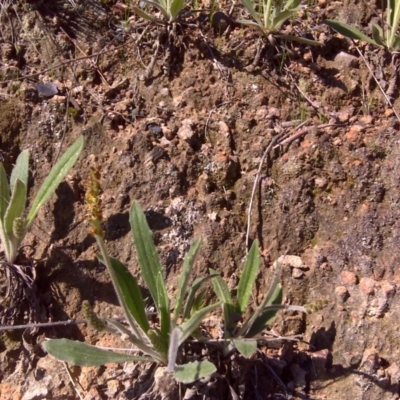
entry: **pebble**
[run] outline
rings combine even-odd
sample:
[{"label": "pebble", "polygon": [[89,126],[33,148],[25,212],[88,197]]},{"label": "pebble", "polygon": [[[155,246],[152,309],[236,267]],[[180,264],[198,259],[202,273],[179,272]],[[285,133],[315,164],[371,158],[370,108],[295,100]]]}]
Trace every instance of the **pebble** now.
[{"label": "pebble", "polygon": [[355,285],[357,282],[357,278],[355,274],[353,272],[344,270],[344,271],[341,272],[341,279],[343,284],[346,285]]},{"label": "pebble", "polygon": [[182,125],[179,129],[177,133],[178,137],[182,140],[187,141],[191,141],[189,140],[193,139],[196,134],[192,127],[193,125],[193,121],[189,119],[186,119],[182,121]]},{"label": "pebble", "polygon": [[340,299],[343,303],[349,297],[349,293],[346,287],[344,286],[337,286],[335,289],[335,293],[336,297]]},{"label": "pebble", "polygon": [[359,285],[362,292],[367,295],[371,295],[374,294],[375,290],[376,281],[373,279],[368,277],[364,277],[360,279],[360,283]]}]

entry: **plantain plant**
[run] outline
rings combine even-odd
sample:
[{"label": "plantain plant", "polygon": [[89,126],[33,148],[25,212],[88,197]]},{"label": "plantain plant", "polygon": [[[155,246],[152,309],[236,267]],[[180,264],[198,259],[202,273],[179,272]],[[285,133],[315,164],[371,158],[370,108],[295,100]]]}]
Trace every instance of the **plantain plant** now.
[{"label": "plantain plant", "polygon": [[400,50],[400,37],[397,32],[400,24],[400,1],[396,0],[387,0],[386,19],[386,25],[383,27],[375,23],[371,24],[372,38],[366,35],[356,28],[343,22],[335,20],[324,20],[323,22],[339,33],[351,39],[354,39],[369,43],[376,46],[386,48],[390,53],[394,53]]},{"label": "plantain plant", "polygon": [[100,175],[96,169],[92,169],[86,196],[86,202],[92,230],[100,249],[99,260],[106,265],[119,301],[124,313],[128,326],[112,319],[101,320],[91,312],[85,303],[86,317],[96,329],[126,336],[143,356],[136,356],[107,351],[84,343],[65,339],[52,339],[43,343],[44,350],[58,359],[77,365],[95,366],[109,363],[131,361],[153,361],[161,365],[167,366],[167,372],[178,381],[186,383],[192,382],[215,372],[215,365],[206,360],[190,362],[185,364],[177,364],[179,346],[185,342],[197,329],[207,314],[219,307],[220,303],[197,307],[199,295],[197,292],[207,277],[194,281],[191,287],[189,283],[192,269],[200,244],[200,240],[194,241],[186,255],[178,287],[177,300],[172,311],[162,270],[150,230],[145,217],[137,202],[133,203],[130,210],[130,224],[141,273],[156,307],[158,318],[157,325],[149,323],[145,309],[145,303],[136,278],[132,275],[124,264],[108,255],[103,238],[104,234],[101,225]]},{"label": "plantain plant", "polygon": [[250,357],[257,350],[257,341],[256,336],[266,329],[274,320],[279,310],[287,310],[298,311],[306,313],[306,309],[302,306],[286,305],[282,305],[282,287],[279,283],[279,263],[275,261],[274,266],[275,270],[271,285],[267,293],[261,302],[249,316],[243,320],[244,317],[247,312],[251,295],[255,288],[255,282],[259,271],[260,259],[259,243],[256,239],[252,245],[247,257],[237,288],[237,294],[235,299],[233,299],[227,284],[220,276],[216,276],[216,271],[210,268],[210,272],[214,277],[212,279],[214,290],[221,303],[224,317],[224,334],[225,338],[224,347],[224,354],[228,353],[232,348],[236,347],[239,352],[246,357]]},{"label": "plantain plant", "polygon": [[29,159],[29,151],[25,150],[21,152],[11,173],[10,182],[8,180],[6,172],[2,163],[0,163],[0,236],[5,256],[6,262],[10,264],[14,263],[18,254],[18,251],[25,236],[42,206],[54,192],[60,183],[74,165],[78,158],[84,146],[84,138],[82,135],[73,145],[69,147],[52,169],[40,188],[36,196],[33,201],[28,213],[26,213],[26,203],[28,191]]},{"label": "plantain plant", "polygon": [[241,0],[245,8],[252,18],[251,20],[247,19],[238,20],[237,22],[243,25],[256,27],[261,33],[267,37],[272,34],[274,38],[279,38],[285,40],[300,42],[311,45],[322,45],[320,42],[297,36],[281,34],[277,33],[285,22],[290,18],[296,15],[301,9],[301,0],[261,0],[258,2],[251,0]]},{"label": "plantain plant", "polygon": [[137,6],[132,7],[135,13],[142,18],[151,22],[159,24],[164,25],[172,23],[176,21],[179,15],[185,6],[185,0],[141,0],[146,4],[154,7],[160,11],[163,18],[158,18],[146,12],[141,8]]}]

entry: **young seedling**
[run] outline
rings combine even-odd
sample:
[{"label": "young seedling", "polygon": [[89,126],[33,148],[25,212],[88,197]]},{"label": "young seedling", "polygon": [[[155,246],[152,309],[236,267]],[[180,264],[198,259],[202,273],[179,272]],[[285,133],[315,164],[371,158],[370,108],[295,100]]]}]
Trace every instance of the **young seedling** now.
[{"label": "young seedling", "polygon": [[47,201],[76,162],[84,146],[84,138],[82,135],[64,154],[54,166],[40,188],[30,207],[30,211],[26,214],[26,202],[28,190],[29,160],[29,151],[25,150],[21,152],[11,173],[10,182],[8,182],[6,172],[2,163],[0,163],[0,236],[6,263],[13,264],[16,260],[19,249],[26,234],[33,222],[43,204]]},{"label": "young seedling", "polygon": [[[260,257],[258,240],[255,240],[252,245],[247,257],[237,288],[237,295],[235,301],[232,297],[226,282],[219,276],[213,277],[212,280],[215,292],[222,304],[224,319],[224,335],[226,339],[224,349],[225,354],[231,350],[233,345],[240,353],[246,357],[250,357],[256,350],[257,346],[257,340],[255,337],[269,326],[275,318],[278,310],[288,310],[306,312],[305,308],[301,306],[282,305],[282,288],[279,282],[279,266],[278,262],[274,262],[274,275],[269,290],[264,298],[252,314],[243,321],[241,320],[246,313],[251,295],[253,293],[255,282],[259,271]],[[210,274],[216,274],[216,270],[210,269]]]},{"label": "young seedling", "polygon": [[322,21],[339,33],[349,38],[369,43],[378,47],[386,48],[392,54],[400,50],[400,37],[397,33],[400,22],[400,1],[396,0],[387,0],[386,19],[386,26],[382,27],[375,23],[371,24],[372,38],[366,35],[356,28],[343,22],[335,20],[326,20]]},{"label": "young seedling", "polygon": [[197,329],[207,314],[216,309],[221,303],[204,306],[194,311],[196,293],[204,279],[197,281],[189,288],[190,275],[200,244],[200,239],[193,242],[185,258],[179,283],[176,304],[172,311],[162,270],[146,218],[136,201],[130,208],[130,224],[141,273],[156,307],[158,318],[157,326],[149,323],[145,309],[145,303],[136,278],[132,275],[124,264],[108,255],[103,237],[101,207],[99,173],[96,169],[92,169],[86,196],[86,200],[91,227],[100,249],[99,260],[106,266],[129,327],[112,319],[101,320],[89,312],[85,304],[87,318],[95,328],[126,336],[144,356],[135,356],[106,351],[87,344],[66,339],[53,339],[43,343],[44,349],[59,360],[68,361],[75,365],[93,366],[116,362],[135,361],[153,361],[168,368],[165,372],[180,382],[189,383],[211,374],[216,370],[215,365],[206,360],[177,365],[176,360],[181,361],[182,355],[178,353],[179,348]]},{"label": "young seedling", "polygon": [[167,25],[172,23],[176,21],[179,15],[185,6],[185,0],[152,0],[154,1],[146,0],[142,0],[142,2],[149,5],[154,7],[160,11],[163,18],[158,18],[151,15],[146,12],[141,8],[137,6],[132,6],[135,13],[142,18],[151,22],[162,25]]},{"label": "young seedling", "polygon": [[256,1],[248,0],[241,0],[247,11],[253,19],[251,20],[238,20],[237,22],[244,25],[256,27],[265,37],[269,37],[271,35],[276,38],[279,38],[284,40],[300,42],[311,45],[323,45],[320,42],[297,36],[281,34],[278,33],[285,21],[297,14],[301,9],[301,0],[260,0],[259,4]]}]

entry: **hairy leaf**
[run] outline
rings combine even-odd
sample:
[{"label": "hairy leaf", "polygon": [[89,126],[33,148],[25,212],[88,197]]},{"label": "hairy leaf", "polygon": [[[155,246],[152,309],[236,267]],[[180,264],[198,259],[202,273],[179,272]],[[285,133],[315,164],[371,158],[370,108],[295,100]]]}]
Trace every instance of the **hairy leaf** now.
[{"label": "hairy leaf", "polygon": [[44,350],[57,359],[63,361],[68,362],[74,365],[85,366],[99,366],[111,363],[133,362],[140,361],[151,361],[151,359],[147,357],[134,356],[126,354],[122,354],[102,349],[96,347],[82,342],[74,341],[67,339],[53,339],[43,342],[42,346]]},{"label": "hairy leaf", "polygon": [[184,299],[186,295],[191,273],[201,241],[201,239],[197,239],[199,240],[194,241],[185,257],[185,258],[180,278],[178,287],[176,304],[175,307],[173,320],[175,324],[181,312]]},{"label": "hairy leaf", "polygon": [[132,205],[130,211],[130,221],[133,237],[141,272],[157,308],[161,322],[161,332],[164,338],[167,338],[170,332],[170,321],[169,300],[166,289],[162,270],[153,240],[152,235],[145,216],[136,200]]},{"label": "hairy leaf", "polygon": [[235,339],[234,338],[233,343],[237,350],[246,358],[250,358],[257,350],[257,341],[255,340],[250,340],[252,341],[240,339]]},{"label": "hairy leaf", "polygon": [[181,365],[175,365],[175,372],[174,376],[177,381],[186,384],[188,384],[211,375],[216,371],[215,365],[210,362],[205,360],[206,361],[196,361],[189,363]]},{"label": "hairy leaf", "polygon": [[334,20],[324,20],[323,23],[324,23],[339,33],[351,39],[359,40],[362,41],[375,45],[380,46],[375,41],[366,35],[356,28],[342,22]]},{"label": "hairy leaf", "polygon": [[79,157],[83,149],[85,143],[85,139],[82,135],[75,143],[70,146],[54,166],[40,188],[34,200],[26,221],[26,230],[29,228],[41,207],[49,198],[74,165]]},{"label": "hairy leaf", "polygon": [[246,310],[253,288],[256,278],[258,274],[260,261],[259,243],[257,238],[253,243],[249,252],[247,256],[246,262],[242,273],[239,282],[237,289],[237,301],[240,312],[242,313]]},{"label": "hairy leaf", "polygon": [[10,184],[11,192],[15,191],[14,190],[15,185],[17,178],[28,188],[29,165],[29,151],[24,149],[19,155],[16,161],[16,163],[12,171],[10,179]]}]

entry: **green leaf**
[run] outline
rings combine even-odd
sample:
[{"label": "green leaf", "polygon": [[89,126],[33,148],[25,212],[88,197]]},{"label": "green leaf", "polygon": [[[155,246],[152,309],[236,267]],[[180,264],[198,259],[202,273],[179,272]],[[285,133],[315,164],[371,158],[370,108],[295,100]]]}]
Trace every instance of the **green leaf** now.
[{"label": "green leaf", "polygon": [[264,30],[263,26],[259,24],[256,22],[249,20],[237,20],[236,22],[242,25],[249,26],[251,26],[257,28],[264,34],[267,33]]},{"label": "green leaf", "polygon": [[215,276],[218,276],[218,274],[212,274],[214,275],[209,275],[205,277],[195,279],[189,291],[189,293],[186,301],[185,304],[183,315],[183,316],[184,321],[186,319],[190,316],[192,308],[194,305],[195,299],[197,299],[197,297],[195,297],[197,292],[200,288],[202,284],[206,282],[207,280],[211,279]]},{"label": "green leaf", "polygon": [[141,272],[157,308],[161,322],[161,332],[164,338],[167,338],[170,332],[170,320],[169,301],[161,267],[150,229],[147,223],[146,218],[138,203],[134,201],[130,210],[130,223],[137,254],[138,261],[140,266]]},{"label": "green leaf", "polygon": [[[25,209],[27,192],[27,188],[25,184],[18,178],[17,179],[14,184],[14,189],[7,209],[4,218],[4,222],[6,234],[12,237],[13,235],[13,223],[15,218],[22,217]],[[11,262],[14,260],[10,260]]]},{"label": "green leaf", "polygon": [[290,18],[297,13],[300,9],[300,7],[289,10],[286,10],[280,13],[275,17],[273,18],[272,25],[272,29],[276,31],[277,30],[279,30],[285,21]]},{"label": "green leaf", "polygon": [[190,277],[193,265],[198,252],[199,247],[201,242],[201,238],[192,243],[190,248],[187,254],[186,254],[181,274],[178,287],[177,298],[174,312],[173,323],[175,324],[181,312],[184,298],[185,298]]},{"label": "green leaf", "polygon": [[6,172],[2,163],[0,163],[0,223],[2,222],[7,208],[9,203],[10,197],[10,188],[9,186]]},{"label": "green leaf", "polygon": [[[142,0],[146,3],[158,9],[163,15],[166,21],[169,21],[170,19],[170,15],[169,11],[171,11],[166,8],[166,6],[165,2],[158,1]],[[163,22],[164,24],[166,23],[164,22]]]},{"label": "green leaf", "polygon": [[375,24],[371,24],[372,35],[376,43],[382,46],[385,46],[384,41],[383,43],[384,36],[382,28],[379,25]]},{"label": "green leaf", "polygon": [[233,304],[232,297],[231,297],[229,289],[226,283],[222,278],[214,269],[210,268],[209,269],[210,274],[215,275],[212,280],[213,285],[215,293],[221,302],[225,304]]},{"label": "green leaf", "polygon": [[351,39],[359,40],[362,41],[375,45],[380,46],[374,40],[367,36],[359,30],[345,23],[334,20],[324,20],[323,23],[324,23],[339,33]]},{"label": "green leaf", "polygon": [[249,252],[247,256],[246,262],[242,273],[239,282],[237,289],[237,301],[240,312],[242,313],[246,310],[253,288],[256,279],[258,274],[260,261],[259,243],[257,238],[253,243]]},{"label": "green leaf", "polygon": [[[282,300],[283,296],[282,287],[279,283],[275,289],[274,293],[268,302],[268,305],[264,306],[254,321],[250,326],[248,331],[245,336],[250,338],[255,336],[261,332],[265,329],[272,323],[276,316],[277,312],[280,308],[268,308],[269,305],[281,305]],[[285,308],[285,306],[282,307]]]},{"label": "green leaf", "polygon": [[257,23],[260,28],[263,28],[264,25],[259,17],[259,15],[253,6],[253,3],[249,0],[241,0],[246,9],[251,16]]},{"label": "green leaf", "polygon": [[191,310],[191,315],[195,312],[201,309],[204,299],[205,293],[206,295],[206,290],[203,290],[199,292],[199,294],[195,297]]},{"label": "green leaf", "polygon": [[181,330],[181,336],[180,334],[179,344],[182,344],[199,326],[207,314],[213,311],[222,304],[220,303],[216,303],[203,308],[192,315],[189,320],[188,320],[179,326]]},{"label": "green leaf", "polygon": [[185,0],[172,0],[169,12],[170,12],[170,18],[171,16],[170,22],[174,21],[179,14],[183,9],[185,6]]},{"label": "green leaf", "polygon": [[68,362],[74,365],[85,366],[99,366],[111,363],[133,362],[142,361],[153,361],[147,357],[134,356],[126,354],[122,354],[97,348],[97,347],[80,342],[66,339],[53,339],[44,342],[42,345],[43,349],[58,360]]},{"label": "green leaf", "polygon": [[[125,265],[115,258],[109,257],[110,261],[110,266],[113,270],[114,273],[110,275],[117,293],[121,293],[121,298],[119,298],[122,308],[133,317],[136,322],[144,332],[147,332],[150,328],[145,311],[145,305],[142,297],[140,288],[135,277],[131,274]],[[99,260],[104,263],[103,256],[98,255]]]},{"label": "green leaf", "polygon": [[133,11],[140,17],[151,22],[159,24],[165,25],[165,21],[162,20],[152,16],[148,14],[136,6],[132,6]]},{"label": "green leaf", "polygon": [[321,46],[324,44],[323,43],[313,40],[302,37],[289,35],[278,34],[274,34],[273,36],[280,39],[288,41],[293,41],[303,43],[309,45],[314,45]]},{"label": "green leaf", "polygon": [[12,171],[10,179],[10,184],[11,192],[15,191],[14,190],[15,184],[17,179],[18,179],[28,187],[29,165],[29,151],[24,149],[19,155],[16,161],[16,163]]},{"label": "green leaf", "polygon": [[72,168],[79,157],[83,149],[85,143],[85,139],[82,135],[74,144],[69,147],[52,169],[40,188],[34,200],[26,221],[26,230],[29,228],[41,207],[49,198],[54,192],[58,186]]},{"label": "green leaf", "polygon": [[[215,293],[223,305],[225,332],[226,337],[229,337],[231,333],[236,328],[238,320],[240,319],[240,314],[237,309],[233,304],[232,298],[230,294],[229,289],[225,281],[218,275],[212,279],[214,290]],[[210,274],[216,274],[216,271],[210,268]]]},{"label": "green leaf", "polygon": [[239,352],[246,358],[250,358],[257,350],[257,341],[255,340],[250,340],[252,341],[240,339],[234,339],[233,341],[234,345]]},{"label": "green leaf", "polygon": [[204,361],[196,361],[189,363],[181,365],[176,365],[175,368],[174,376],[177,381],[186,384],[188,384],[211,375],[216,371],[215,365],[205,359]]}]

